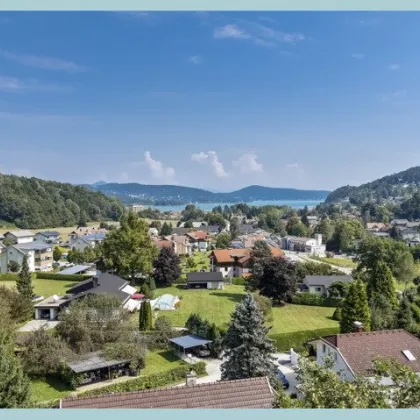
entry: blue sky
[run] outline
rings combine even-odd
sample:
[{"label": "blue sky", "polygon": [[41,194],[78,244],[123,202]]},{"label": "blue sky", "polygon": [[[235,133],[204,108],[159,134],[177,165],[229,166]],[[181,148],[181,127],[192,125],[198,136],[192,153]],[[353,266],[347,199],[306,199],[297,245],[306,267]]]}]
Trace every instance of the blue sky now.
[{"label": "blue sky", "polygon": [[342,185],[357,184],[420,164],[419,134],[420,130],[420,61],[419,57],[420,17],[418,13],[93,13],[0,13],[0,171],[76,183],[93,182],[101,179],[110,182],[173,183],[225,191],[253,184],[314,189],[333,189]]}]

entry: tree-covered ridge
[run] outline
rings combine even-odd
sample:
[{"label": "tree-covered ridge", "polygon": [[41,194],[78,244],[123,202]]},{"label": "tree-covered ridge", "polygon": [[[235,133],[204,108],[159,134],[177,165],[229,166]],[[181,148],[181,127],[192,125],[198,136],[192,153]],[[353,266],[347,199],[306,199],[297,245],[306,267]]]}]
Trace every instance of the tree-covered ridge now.
[{"label": "tree-covered ridge", "polygon": [[118,220],[123,211],[123,207],[118,200],[110,198],[99,192],[89,190],[83,187],[75,186],[70,184],[31,178],[0,174],[0,221],[14,224],[20,228],[40,229],[49,227],[70,226],[78,224],[80,220],[97,221],[107,219]]},{"label": "tree-covered ridge", "polygon": [[326,202],[329,203],[336,202],[348,198],[355,204],[361,204],[369,201],[373,201],[411,196],[415,192],[420,191],[420,165],[395,174],[389,175],[379,179],[359,186],[360,187],[350,186],[344,186],[337,189],[328,195]]}]

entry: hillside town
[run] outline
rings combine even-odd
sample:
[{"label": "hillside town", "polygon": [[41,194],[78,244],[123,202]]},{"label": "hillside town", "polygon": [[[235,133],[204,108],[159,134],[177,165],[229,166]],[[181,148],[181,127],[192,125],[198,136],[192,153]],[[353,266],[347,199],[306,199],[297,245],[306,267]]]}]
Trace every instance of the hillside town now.
[{"label": "hillside town", "polygon": [[[343,390],[348,406],[369,407],[369,393],[380,387],[388,399],[381,402],[390,408],[400,404],[394,396],[402,383],[401,374],[415,389],[420,380],[420,299],[417,243],[419,222],[395,219],[387,223],[360,221],[351,217],[319,215],[318,210],[263,207],[254,210],[244,205],[204,212],[189,204],[174,220],[143,219],[142,209],[127,208],[119,222],[80,226],[63,230],[7,230],[0,237],[0,297],[11,336],[14,357],[21,361],[23,375],[29,378],[29,388],[38,395],[32,403],[39,407],[80,408],[111,408],[115,407],[234,408],[316,407],[308,395],[310,382],[326,374],[331,382],[310,390],[326,400],[320,406],[341,405],[340,399],[329,401],[324,386],[336,386]],[[239,330],[256,337],[245,345],[263,355],[253,371],[249,369]],[[355,402],[347,385],[353,383],[371,387],[365,400]],[[47,383],[54,383],[44,395],[36,389]],[[98,335],[91,330],[99,321],[102,332]],[[419,406],[418,397],[413,397],[409,406]],[[207,401],[204,396],[210,393],[218,396]],[[47,348],[54,348],[54,354],[48,354]],[[148,381],[155,383],[149,390]]]}]

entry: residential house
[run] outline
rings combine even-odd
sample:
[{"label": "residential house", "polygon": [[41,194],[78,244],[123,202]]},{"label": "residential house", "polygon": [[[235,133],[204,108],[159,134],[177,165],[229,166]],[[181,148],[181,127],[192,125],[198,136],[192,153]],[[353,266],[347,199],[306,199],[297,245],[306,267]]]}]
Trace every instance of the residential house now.
[{"label": "residential house", "polygon": [[402,231],[400,231],[400,234],[403,240],[405,241],[409,241],[414,240],[420,238],[420,232],[417,228],[413,227],[414,228],[407,228]]},{"label": "residential house", "polygon": [[18,230],[16,231],[10,231],[5,233],[4,235],[5,239],[9,240],[12,244],[22,244],[26,243],[33,242],[35,237],[34,233],[28,230]]},{"label": "residential house", "polygon": [[282,248],[286,250],[310,253],[308,254],[319,256],[325,256],[326,248],[324,244],[322,244],[322,234],[316,234],[314,238],[310,238],[291,236],[287,236],[282,239]]},{"label": "residential house", "polygon": [[173,235],[168,239],[172,240],[175,245],[175,251],[178,256],[184,255],[188,255],[188,256],[192,254],[192,245],[186,235]]},{"label": "residential house", "polygon": [[[340,334],[323,337],[316,341],[317,363],[322,366],[325,364],[326,355],[333,359],[334,364],[333,369],[340,374],[343,380],[353,381],[357,375],[368,377],[373,377],[373,370],[375,359],[395,360],[411,368],[418,374],[420,374],[420,339],[401,329],[370,332],[359,332],[344,334]],[[392,385],[388,379],[384,378],[383,381],[384,384]]]},{"label": "residential house", "polygon": [[410,222],[406,219],[394,219],[391,221],[391,225],[399,227],[405,227]]},{"label": "residential house", "polygon": [[61,400],[59,405],[61,409],[90,408],[101,408],[160,409],[250,409],[272,409],[276,395],[267,377],[252,378],[201,384],[197,385],[195,373],[191,372],[186,378],[186,386],[167,388],[150,389],[125,393],[108,394],[94,397],[71,397]]},{"label": "residential house", "polygon": [[149,228],[149,236],[152,237],[158,237],[159,235],[159,230],[156,228]]},{"label": "residential house", "polygon": [[173,228],[172,233],[174,235],[185,235],[189,232],[193,230],[192,228],[176,227],[178,228]]},{"label": "residential house", "polygon": [[319,222],[319,218],[316,216],[307,216],[307,218],[309,225],[311,228],[315,227],[318,223]]},{"label": "residential house", "polygon": [[186,279],[188,288],[195,288],[216,289],[223,289],[224,278],[221,272],[194,272],[192,273],[186,273]]},{"label": "residential house", "polygon": [[137,292],[134,287],[130,286],[128,281],[114,275],[108,273],[104,273],[98,276],[94,276],[77,284],[68,290],[65,296],[59,296],[55,295],[45,300],[34,305],[35,311],[35,319],[55,320],[61,311],[68,307],[74,300],[83,298],[88,295],[103,294],[111,294],[117,296],[120,300],[123,307],[127,309],[132,309],[134,301],[135,310],[139,307],[140,302],[130,298]]},{"label": "residential house", "polygon": [[240,235],[246,235],[254,233],[256,233],[259,229],[256,225],[248,224],[238,224],[237,227],[237,234]]},{"label": "residential house", "polygon": [[172,248],[175,252],[175,243],[170,239],[155,238],[153,241],[154,245],[159,249],[166,248]]},{"label": "residential house", "polygon": [[0,241],[0,275],[1,273],[5,273],[8,271],[7,264],[7,247],[3,244]]},{"label": "residential house", "polygon": [[51,245],[44,242],[37,242],[34,241],[30,242],[13,245],[7,248],[7,257],[6,268],[12,260],[21,266],[25,256],[27,256],[28,265],[31,272],[47,272],[52,270],[53,258],[53,251]]},{"label": "residential house", "polygon": [[329,287],[333,284],[338,282],[349,283],[354,279],[350,276],[346,276],[334,275],[329,276],[315,275],[309,275],[304,278],[303,283],[303,291],[315,294],[319,296],[328,296],[329,292]]},{"label": "residential house", "polygon": [[201,252],[205,252],[208,248],[209,240],[209,234],[206,232],[198,231],[194,231],[186,234],[187,237],[192,246],[192,248]]},{"label": "residential house", "polygon": [[43,232],[38,232],[35,236],[35,241],[43,242],[51,244],[58,244],[60,241],[60,233],[56,231],[41,231]]},{"label": "residential house", "polygon": [[70,243],[78,238],[97,233],[101,233],[106,234],[108,230],[99,228],[91,227],[80,227],[68,234],[68,242]]},{"label": "residential house", "polygon": [[240,277],[245,273],[249,273],[251,270],[250,265],[251,253],[251,249],[236,249],[230,248],[226,249],[215,250],[210,254],[211,268],[211,272],[221,272],[224,277]]},{"label": "residential house", "polygon": [[367,223],[366,226],[366,230],[373,233],[382,232],[386,232],[389,228],[389,226],[387,224],[383,223]]},{"label": "residential house", "polygon": [[2,243],[5,238],[3,234],[0,233],[0,243]]},{"label": "residential house", "polygon": [[87,235],[81,236],[73,240],[69,243],[70,248],[77,251],[82,252],[87,248],[95,248],[95,246],[103,242],[106,236],[106,232],[96,232],[98,233],[94,233]]},{"label": "residential house", "polygon": [[220,226],[218,225],[209,225],[205,226],[201,226],[200,229],[202,232],[206,232],[207,233],[211,236],[214,236],[218,234],[221,230]]}]

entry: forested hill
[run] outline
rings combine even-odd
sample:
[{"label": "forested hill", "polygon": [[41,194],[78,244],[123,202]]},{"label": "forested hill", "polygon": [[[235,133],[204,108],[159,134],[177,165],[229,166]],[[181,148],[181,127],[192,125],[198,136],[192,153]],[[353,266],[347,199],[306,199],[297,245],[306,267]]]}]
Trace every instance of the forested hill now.
[{"label": "forested hill", "polygon": [[258,200],[323,200],[328,196],[328,191],[305,190],[301,190],[282,188],[273,188],[258,186],[252,186],[236,191],[225,193],[216,193],[201,189],[182,186],[168,185],[146,185],[134,183],[121,184],[115,183],[100,183],[89,186],[90,188],[100,191],[109,196],[114,196],[126,203],[165,204],[187,204],[192,202],[197,203],[218,203],[241,202],[248,202]]},{"label": "forested hill", "polygon": [[377,180],[358,186],[360,187],[350,186],[346,186],[339,188],[328,195],[326,202],[329,203],[337,202],[348,199],[355,204],[362,204],[371,201],[376,201],[386,199],[401,199],[408,198],[414,193],[420,190],[420,167],[414,167],[407,170],[391,175],[386,176]]},{"label": "forested hill", "polygon": [[76,225],[81,221],[97,221],[106,219],[117,220],[123,211],[123,205],[116,199],[107,197],[103,194],[80,186],[74,186],[70,184],[31,178],[0,174],[0,221],[14,224],[20,228],[37,229]]}]

